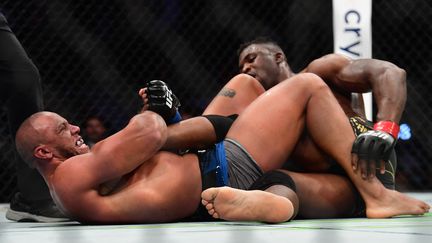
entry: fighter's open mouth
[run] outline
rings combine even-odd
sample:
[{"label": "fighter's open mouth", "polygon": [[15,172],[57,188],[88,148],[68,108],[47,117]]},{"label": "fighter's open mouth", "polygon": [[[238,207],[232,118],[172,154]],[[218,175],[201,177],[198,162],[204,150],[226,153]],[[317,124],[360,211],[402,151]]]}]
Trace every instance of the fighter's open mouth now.
[{"label": "fighter's open mouth", "polygon": [[81,138],[76,141],[76,146],[80,147],[84,144],[84,140]]}]

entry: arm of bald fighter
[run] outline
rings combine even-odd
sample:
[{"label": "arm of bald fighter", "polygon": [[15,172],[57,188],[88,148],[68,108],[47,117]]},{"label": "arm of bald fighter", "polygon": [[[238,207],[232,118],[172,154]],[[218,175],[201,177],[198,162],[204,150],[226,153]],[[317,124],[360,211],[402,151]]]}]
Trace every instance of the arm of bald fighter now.
[{"label": "arm of bald fighter", "polygon": [[[118,178],[130,172],[149,159],[159,151],[166,140],[167,134],[167,129],[164,120],[154,112],[146,111],[133,117],[125,128],[111,136],[97,143],[92,149],[90,153],[73,157],[67,160],[62,166],[67,166],[71,170],[81,169],[85,173],[91,175],[83,179],[82,183],[88,186],[97,185],[110,180]],[[74,161],[74,163],[67,163],[70,161]]]},{"label": "arm of bald fighter", "polygon": [[[99,185],[91,184],[95,179],[96,171],[89,171],[87,167],[84,163],[92,163],[93,155],[89,153],[84,155],[79,161],[73,161],[72,163],[81,163],[81,166],[73,166],[68,169],[61,172],[56,172],[56,179],[54,183],[55,190],[52,193],[53,197],[57,199],[56,203],[69,217],[80,222],[93,223],[130,223],[135,222],[143,223],[144,220],[151,222],[155,219],[152,212],[156,212],[168,202],[160,195],[167,195],[167,187],[165,184],[157,186],[145,186],[140,188],[138,194],[136,190],[124,190],[118,193],[114,193],[108,196],[104,196],[99,193]],[[171,202],[175,200],[170,198]],[[75,156],[74,159],[80,156]]]},{"label": "arm of bald fighter", "polygon": [[161,147],[165,142],[167,134],[167,129],[164,120],[154,112],[146,111],[133,117],[125,128],[113,135],[103,140],[95,145],[91,152],[84,154],[72,157],[58,166],[52,180],[54,189],[55,196],[61,204],[60,207],[64,209],[75,218],[84,221],[103,221],[108,217],[114,217],[110,214],[117,211],[110,209],[112,202],[106,197],[99,195],[99,186],[103,183],[111,180],[120,178],[137,168],[140,165],[151,158]]},{"label": "arm of bald fighter", "polygon": [[104,181],[121,176],[130,172],[149,159],[159,150],[165,142],[167,137],[167,128],[163,119],[155,113],[150,111],[146,111],[133,117],[125,128],[117,133],[98,143],[91,149],[94,157],[92,161],[93,169],[96,171],[102,170],[100,178]]},{"label": "arm of bald fighter", "polygon": [[329,86],[334,87],[342,92],[353,92],[362,93],[372,91],[378,107],[377,120],[390,120],[395,122],[399,122],[406,102],[406,74],[404,70],[389,62],[375,59],[367,59],[351,60],[341,55],[335,54],[329,54],[310,63],[306,70],[314,73],[318,75],[328,82]]}]

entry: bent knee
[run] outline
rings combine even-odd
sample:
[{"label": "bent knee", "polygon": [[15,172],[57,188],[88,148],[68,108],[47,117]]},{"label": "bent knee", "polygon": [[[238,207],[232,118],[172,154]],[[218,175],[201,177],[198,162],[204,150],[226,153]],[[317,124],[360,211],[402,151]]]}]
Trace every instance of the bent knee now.
[{"label": "bent knee", "polygon": [[289,81],[287,82],[281,82],[283,83],[292,84],[290,85],[294,84],[296,88],[297,89],[301,90],[307,93],[312,93],[317,90],[320,89],[329,89],[328,85],[325,82],[322,78],[317,75],[313,73],[300,73],[291,78],[285,81]]},{"label": "bent knee", "polygon": [[235,76],[227,83],[226,87],[234,89],[238,89],[245,90],[245,89],[256,94],[261,94],[265,92],[264,88],[258,80],[251,76],[246,74],[239,74]]},{"label": "bent knee", "polygon": [[302,82],[304,86],[313,87],[327,87],[327,85],[321,77],[313,73],[302,73],[297,75],[296,76],[300,81],[298,82]]}]

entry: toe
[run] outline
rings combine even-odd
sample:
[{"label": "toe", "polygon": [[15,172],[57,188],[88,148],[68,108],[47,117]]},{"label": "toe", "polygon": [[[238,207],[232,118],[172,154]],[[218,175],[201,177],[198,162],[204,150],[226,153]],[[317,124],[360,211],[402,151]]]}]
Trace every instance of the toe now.
[{"label": "toe", "polygon": [[205,205],[206,209],[209,210],[215,207],[213,205],[212,203],[207,203],[209,204]]},{"label": "toe", "polygon": [[209,202],[203,199],[202,201],[201,199],[201,202],[205,207]]},{"label": "toe", "polygon": [[218,190],[217,188],[211,188],[204,190],[201,194],[201,198],[204,200],[209,201],[213,201],[216,196],[217,196]]}]

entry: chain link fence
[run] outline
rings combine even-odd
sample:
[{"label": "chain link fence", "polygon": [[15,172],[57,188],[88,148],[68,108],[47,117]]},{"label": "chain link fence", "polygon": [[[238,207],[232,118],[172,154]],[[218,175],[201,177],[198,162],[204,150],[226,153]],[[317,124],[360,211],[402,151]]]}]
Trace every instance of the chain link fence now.
[{"label": "chain link fence", "polygon": [[[182,101],[182,113],[198,116],[211,99],[227,80],[238,72],[236,50],[241,43],[259,36],[269,36],[281,44],[294,71],[301,71],[310,61],[333,51],[332,18],[331,1],[298,0],[252,1],[209,0],[205,1],[155,0],[29,0],[1,0],[0,6],[10,25],[41,73],[46,109],[59,113],[75,124],[81,124],[89,115],[98,115],[109,121],[113,130],[121,129],[132,115],[136,113],[140,103],[136,92],[145,80],[158,79],[167,81]],[[375,58],[388,60],[408,70],[408,101],[402,122],[411,125],[412,139],[398,142],[397,149],[399,160],[398,183],[399,189],[414,190],[432,190],[432,142],[431,138],[432,96],[428,94],[432,89],[432,82],[428,79],[432,74],[431,44],[432,40],[432,7],[429,0],[373,1],[373,54]],[[0,201],[8,201],[15,189],[14,163],[16,156],[8,128],[6,110],[0,110]]]}]

